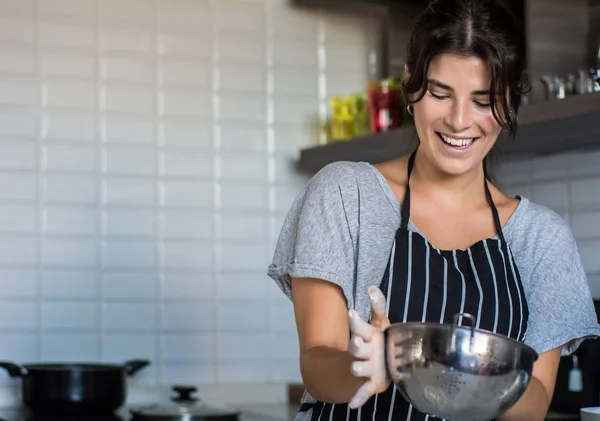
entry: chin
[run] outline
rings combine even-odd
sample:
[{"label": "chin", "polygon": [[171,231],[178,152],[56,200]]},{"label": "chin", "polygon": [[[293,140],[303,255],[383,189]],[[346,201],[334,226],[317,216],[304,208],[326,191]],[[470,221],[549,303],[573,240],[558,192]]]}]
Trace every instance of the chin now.
[{"label": "chin", "polygon": [[491,147],[489,138],[482,136],[475,138],[470,144],[460,145],[450,145],[444,142],[437,133],[433,133],[428,138],[427,146],[425,148],[433,164],[442,172],[448,175],[457,176],[482,169],[482,161]]},{"label": "chin", "polygon": [[482,160],[463,159],[459,160],[455,159],[449,159],[445,157],[436,156],[434,159],[434,164],[441,172],[450,176],[460,176],[471,172],[476,171],[480,168],[482,164]]}]

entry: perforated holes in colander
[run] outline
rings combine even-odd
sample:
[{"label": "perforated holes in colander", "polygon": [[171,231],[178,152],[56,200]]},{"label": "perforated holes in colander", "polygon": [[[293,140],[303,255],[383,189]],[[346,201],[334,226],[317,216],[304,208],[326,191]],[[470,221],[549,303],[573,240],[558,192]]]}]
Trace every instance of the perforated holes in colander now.
[{"label": "perforated holes in colander", "polygon": [[451,396],[454,393],[458,393],[461,386],[465,385],[466,383],[463,378],[463,374],[459,372],[443,369],[440,374],[436,376],[436,379],[439,383],[439,387],[445,392],[447,396]]}]

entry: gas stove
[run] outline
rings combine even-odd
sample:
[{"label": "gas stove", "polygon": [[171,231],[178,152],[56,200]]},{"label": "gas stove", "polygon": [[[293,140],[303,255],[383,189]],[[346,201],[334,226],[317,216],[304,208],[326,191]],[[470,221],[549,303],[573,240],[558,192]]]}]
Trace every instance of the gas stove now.
[{"label": "gas stove", "polygon": [[[0,421],[129,421],[133,419],[131,411],[136,409],[145,408],[145,406],[136,405],[134,406],[126,406],[109,415],[85,416],[63,415],[65,416],[58,415],[36,414],[23,407],[5,408],[0,408]],[[216,417],[209,416],[205,418],[208,421],[290,421],[286,418],[274,417],[247,411],[241,411],[238,416],[228,415],[220,415]],[[179,417],[170,417],[170,419],[176,419]]]}]

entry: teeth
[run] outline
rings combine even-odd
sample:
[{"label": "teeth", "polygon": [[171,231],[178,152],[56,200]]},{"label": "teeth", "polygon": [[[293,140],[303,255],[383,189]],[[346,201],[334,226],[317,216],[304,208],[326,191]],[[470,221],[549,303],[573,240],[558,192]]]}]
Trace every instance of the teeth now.
[{"label": "teeth", "polygon": [[441,138],[447,143],[453,146],[462,147],[466,147],[470,146],[473,142],[475,138],[467,139],[457,139],[451,138],[442,134],[440,134]]}]

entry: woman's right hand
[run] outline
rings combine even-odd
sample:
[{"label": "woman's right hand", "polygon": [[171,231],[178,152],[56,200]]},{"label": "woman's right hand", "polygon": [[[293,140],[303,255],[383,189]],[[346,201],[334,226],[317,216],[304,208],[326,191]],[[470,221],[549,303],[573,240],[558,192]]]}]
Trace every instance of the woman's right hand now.
[{"label": "woman's right hand", "polygon": [[388,327],[390,323],[386,315],[386,299],[378,287],[370,287],[369,292],[371,307],[371,319],[370,323],[363,321],[355,310],[349,310],[349,325],[351,336],[348,351],[356,360],[351,364],[350,371],[354,376],[367,378],[366,382],[359,388],[349,403],[351,410],[360,407],[374,394],[385,392],[389,386],[391,381],[387,371],[385,359],[385,350],[384,329]]}]

